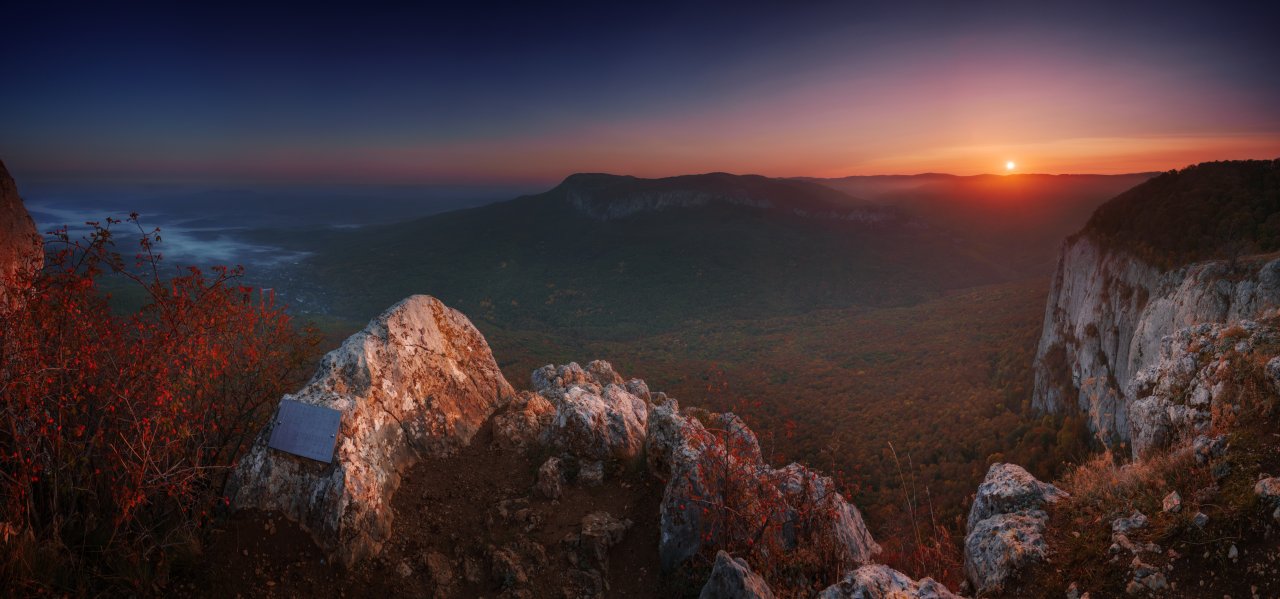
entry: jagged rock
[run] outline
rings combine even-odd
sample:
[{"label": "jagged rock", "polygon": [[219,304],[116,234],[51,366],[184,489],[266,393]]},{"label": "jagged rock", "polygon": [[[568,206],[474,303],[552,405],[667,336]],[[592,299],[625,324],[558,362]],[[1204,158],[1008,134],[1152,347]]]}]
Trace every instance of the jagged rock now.
[{"label": "jagged rock", "polygon": [[1146,455],[1149,450],[1164,448],[1171,439],[1172,423],[1169,413],[1172,404],[1162,398],[1153,396],[1137,400],[1130,405],[1128,417],[1130,425],[1133,453],[1135,457]]},{"label": "jagged rock", "polygon": [[1148,521],[1147,517],[1136,509],[1129,517],[1116,518],[1112,523],[1112,530],[1116,533],[1126,533],[1132,530],[1143,528],[1147,525]]},{"label": "jagged rock", "polygon": [[1264,367],[1264,373],[1274,393],[1280,393],[1280,355],[1269,360]]},{"label": "jagged rock", "polygon": [[492,578],[504,589],[526,586],[530,581],[530,573],[548,565],[545,550],[540,544],[522,537],[499,548],[490,547],[488,551],[490,555]]},{"label": "jagged rock", "polygon": [[1234,544],[1232,544],[1229,549],[1227,557],[1232,560],[1236,560],[1239,555],[1238,547]]},{"label": "jagged rock", "polygon": [[1043,535],[1049,517],[1042,510],[1026,510],[1013,513],[996,515],[977,522],[965,539],[965,573],[980,593],[1002,588],[1003,584],[1023,568],[1046,558],[1048,553],[1048,547]]},{"label": "jagged rock", "polygon": [[[834,489],[834,481],[829,477],[822,476],[795,462],[771,472],[789,506],[808,506],[830,520],[825,523],[827,534],[831,534],[847,554],[852,563],[863,564],[870,562],[880,549],[871,536],[859,511]],[[793,510],[786,514],[786,522],[791,523],[802,517]],[[797,544],[797,540],[787,537],[785,545],[790,548]],[[755,438],[753,434],[750,439],[754,444]]]},{"label": "jagged rock", "polygon": [[11,309],[13,298],[18,291],[15,285],[25,285],[27,278],[43,265],[43,254],[42,239],[23,203],[15,183],[1,160],[0,162],[0,309]]},{"label": "jagged rock", "polygon": [[1204,528],[1208,524],[1209,520],[1208,516],[1202,512],[1197,512],[1193,518],[1193,523],[1196,527],[1200,528]]},{"label": "jagged rock", "polygon": [[959,599],[959,596],[952,593],[943,585],[930,578],[926,578],[916,581],[886,565],[875,564],[863,566],[855,570],[847,572],[839,582],[827,588],[818,595],[818,599]]},{"label": "jagged rock", "polygon": [[568,551],[567,556],[571,567],[566,574],[567,582],[561,593],[566,597],[580,597],[589,598],[602,597],[605,591],[609,588],[607,580],[609,549],[622,541],[625,534],[632,524],[630,520],[619,520],[606,512],[597,511],[582,517],[579,533],[571,533],[562,540],[562,546]]},{"label": "jagged rock", "polygon": [[1162,591],[1168,588],[1167,580],[1159,568],[1145,563],[1138,557],[1134,557],[1130,567],[1132,578],[1126,587],[1126,592],[1130,594],[1141,592],[1144,588],[1153,591]]},{"label": "jagged rock", "polygon": [[1014,464],[996,463],[991,466],[977,492],[967,520],[964,557],[966,575],[980,593],[1001,587],[1007,579],[1020,569],[1045,557],[1048,548],[1043,536],[1048,517],[1042,508],[1070,495],[1054,486],[1038,480],[1024,469]]},{"label": "jagged rock", "polygon": [[1182,506],[1182,499],[1180,495],[1177,491],[1172,491],[1163,499],[1162,508],[1165,513],[1176,513],[1180,511]]},{"label": "jagged rock", "polygon": [[554,406],[555,412],[543,436],[548,445],[584,460],[612,460],[631,461],[639,458],[644,448],[649,405],[646,400],[630,392],[627,388],[647,391],[642,382],[626,385],[608,362],[595,360],[584,370],[576,363],[559,366],[544,366],[533,373],[532,382],[535,390]]},{"label": "jagged rock", "polygon": [[319,544],[347,565],[376,553],[390,536],[392,515],[390,500],[400,483],[402,473],[422,457],[448,454],[468,443],[497,404],[514,393],[497,366],[485,340],[464,315],[428,296],[414,295],[396,304],[325,357],[311,381],[288,399],[339,410],[342,414],[333,464],[325,464],[267,448],[272,423],[265,428],[232,473],[226,490],[234,507],[278,511],[308,531]]},{"label": "jagged rock", "polygon": [[1222,456],[1226,450],[1226,439],[1225,435],[1219,435],[1215,437],[1209,437],[1205,435],[1198,435],[1193,441],[1193,450],[1198,464],[1206,464],[1212,459]]},{"label": "jagged rock", "polygon": [[673,398],[667,399],[664,395],[662,403],[656,403],[650,412],[647,423],[645,446],[646,466],[651,474],[661,479],[668,479],[671,473],[671,463],[672,453],[682,439],[682,429],[685,425],[685,419],[680,415],[678,401]]},{"label": "jagged rock", "polygon": [[432,551],[423,556],[423,564],[429,581],[433,588],[434,594],[438,596],[445,595],[454,584],[455,578],[453,563],[449,558],[438,552]]},{"label": "jagged rock", "polygon": [[717,554],[710,576],[699,594],[699,599],[772,599],[774,595],[768,585],[759,575],[752,572],[746,561],[740,558],[734,558],[721,549]]},{"label": "jagged rock", "polygon": [[580,463],[577,479],[578,484],[585,487],[597,487],[602,485],[604,480],[604,463],[598,460],[585,461]]},{"label": "jagged rock", "polygon": [[535,487],[539,494],[548,499],[559,499],[562,494],[562,486],[566,480],[562,462],[558,457],[550,457],[540,467],[537,474],[537,481]]},{"label": "jagged rock", "polygon": [[1263,501],[1271,505],[1280,506],[1280,478],[1272,477],[1267,477],[1260,480],[1255,484],[1254,491],[1257,496]]},{"label": "jagged rock", "polygon": [[493,417],[494,445],[507,449],[526,450],[539,440],[550,425],[556,409],[547,399],[538,394],[529,392],[520,392],[513,400]]},{"label": "jagged rock", "polygon": [[603,510],[590,513],[583,517],[579,536],[580,542],[580,554],[584,560],[594,568],[607,575],[608,569],[608,549],[621,542],[632,523],[630,520],[619,520]]},{"label": "jagged rock", "polygon": [[[848,565],[867,563],[880,549],[872,539],[858,510],[835,491],[833,481],[795,463],[776,471],[763,463],[755,436],[732,415],[719,415],[710,419],[717,428],[707,429],[698,419],[674,415],[683,421],[677,432],[668,431],[673,442],[668,459],[670,475],[661,506],[660,556],[664,570],[671,570],[699,551],[708,528],[713,525],[703,517],[703,507],[732,503],[737,516],[753,522],[770,522],[781,536],[778,540],[785,547],[793,547],[802,533],[828,537],[844,549],[844,559]],[[805,509],[811,529],[799,530],[800,515],[796,509]]]},{"label": "jagged rock", "polygon": [[1043,508],[1047,503],[1052,503],[1070,495],[1051,484],[1040,481],[1018,465],[1006,463],[995,463],[990,466],[984,480],[979,487],[968,515],[967,529],[971,529],[979,521],[994,515],[1026,510]]}]

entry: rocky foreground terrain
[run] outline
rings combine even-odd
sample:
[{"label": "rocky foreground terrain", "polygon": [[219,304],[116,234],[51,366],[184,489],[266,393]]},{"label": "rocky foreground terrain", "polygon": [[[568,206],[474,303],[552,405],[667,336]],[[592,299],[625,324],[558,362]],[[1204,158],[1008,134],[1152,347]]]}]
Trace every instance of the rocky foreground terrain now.
[{"label": "rocky foreground terrain", "polygon": [[[192,577],[186,592],[227,584],[267,595],[332,593],[362,596],[372,589],[429,596],[587,597],[630,596],[771,597],[771,583],[791,595],[831,597],[951,597],[954,593],[928,577],[917,580],[876,561],[879,550],[856,507],[836,491],[832,480],[797,463],[776,469],[763,461],[754,433],[735,416],[688,409],[637,379],[624,379],[607,361],[544,367],[532,373],[529,390],[517,391],[502,378],[484,340],[464,316],[428,296],[414,296],[393,307],[327,357],[313,380],[289,399],[341,410],[343,419],[332,465],[267,449],[268,428],[240,464],[228,492],[231,505],[241,511],[210,550],[214,570],[242,575],[214,581]],[[965,592],[987,596],[1109,596],[1111,592],[1173,596],[1247,584],[1261,597],[1279,591],[1275,537],[1280,531],[1280,482],[1263,471],[1280,472],[1276,441],[1257,409],[1280,391],[1280,333],[1273,322],[1244,321],[1233,325],[1197,324],[1165,339],[1159,359],[1134,379],[1145,395],[1138,433],[1146,458],[1122,465],[1096,460],[1057,484],[1044,483],[1014,464],[993,464],[972,501],[964,538]],[[787,580],[768,580],[759,573],[768,567],[718,549],[756,541],[785,553],[826,546],[843,573],[825,582],[821,568],[789,570]],[[1239,378],[1231,365],[1260,365],[1255,395],[1224,391]],[[779,525],[736,530],[714,512],[724,506]],[[1239,576],[1218,575],[1226,566]]]}]

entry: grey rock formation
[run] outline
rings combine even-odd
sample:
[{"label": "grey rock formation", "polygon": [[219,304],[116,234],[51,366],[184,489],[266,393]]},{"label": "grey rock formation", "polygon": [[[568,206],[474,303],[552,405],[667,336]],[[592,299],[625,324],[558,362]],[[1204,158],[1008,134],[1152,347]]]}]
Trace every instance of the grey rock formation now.
[{"label": "grey rock formation", "polygon": [[494,360],[487,343],[466,317],[428,296],[415,295],[395,305],[326,356],[308,385],[284,398],[338,410],[342,415],[333,464],[324,464],[267,448],[271,425],[263,431],[233,472],[227,490],[234,507],[277,511],[296,522],[339,560],[347,564],[377,553],[390,534],[392,515],[389,502],[399,485],[402,472],[423,457],[445,455],[467,444],[498,403],[514,394]]},{"label": "grey rock formation", "polygon": [[722,550],[717,553],[714,565],[707,581],[699,593],[699,599],[772,599],[774,595],[768,585],[759,575],[752,572],[746,561],[740,558],[734,558]]},{"label": "grey rock formation", "polygon": [[[1246,273],[1233,272],[1225,262],[1200,262],[1165,272],[1123,251],[1105,248],[1085,232],[1065,242],[1052,284],[1035,364],[1034,407],[1051,412],[1079,409],[1088,414],[1090,427],[1109,442],[1130,440],[1130,405],[1143,398],[1126,387],[1133,376],[1159,360],[1162,338],[1181,329],[1203,323],[1224,323],[1255,317],[1280,304],[1280,260],[1245,263]],[[1156,428],[1145,426],[1139,429],[1142,434],[1159,435],[1160,420],[1156,419]],[[1159,406],[1146,405],[1140,414],[1154,417]]]},{"label": "grey rock formation", "polygon": [[1243,398],[1237,392],[1238,364],[1242,366],[1253,360],[1266,360],[1270,355],[1255,356],[1256,352],[1266,352],[1280,336],[1280,330],[1248,320],[1244,320],[1229,324],[1199,324],[1175,331],[1161,340],[1157,359],[1132,377],[1127,393],[1136,398],[1127,410],[1133,457],[1191,439],[1200,463],[1218,456],[1226,449],[1221,437],[1210,439],[1202,434],[1213,427],[1215,415],[1236,413]]},{"label": "grey rock formation", "polygon": [[[859,511],[834,489],[834,481],[797,464],[774,470],[763,462],[755,436],[733,414],[715,415],[709,418],[715,428],[707,428],[698,419],[671,412],[663,417],[670,419],[662,442],[652,442],[652,446],[670,452],[652,459],[669,466],[669,477],[661,506],[661,531],[659,551],[664,570],[674,569],[701,549],[704,535],[714,525],[701,508],[731,503],[751,521],[767,522],[782,548],[795,547],[801,516],[796,510],[805,510],[815,528],[803,532],[828,538],[841,549],[847,566],[868,563],[880,549],[867,530]],[[749,488],[749,497],[728,496]]]},{"label": "grey rock formation", "polygon": [[864,566],[846,573],[840,581],[824,590],[818,595],[819,599],[959,599],[959,596],[952,593],[943,585],[930,578],[925,578],[917,581],[885,565],[876,564]]},{"label": "grey rock formation", "polygon": [[1148,523],[1147,517],[1136,509],[1130,516],[1126,517],[1116,518],[1112,523],[1112,530],[1116,533],[1126,533],[1132,530],[1140,529],[1146,527]]},{"label": "grey rock formation", "polygon": [[598,360],[590,363],[585,371],[576,363],[559,366],[546,366],[534,372],[532,379],[535,390],[550,402],[555,410],[548,427],[544,430],[543,439],[549,446],[578,458],[589,461],[617,460],[627,462],[639,460],[644,449],[649,406],[646,399],[633,394],[633,390],[647,394],[647,388],[642,381],[624,382],[607,362]]},{"label": "grey rock formation", "polygon": [[11,177],[4,164],[0,161],[0,309],[10,308],[13,285],[26,278],[43,264],[43,251],[41,238],[19,195],[16,184]]},{"label": "grey rock formation", "polygon": [[561,497],[565,480],[565,474],[563,469],[562,460],[556,457],[550,457],[539,467],[535,487],[539,494],[548,499],[557,499]]},{"label": "grey rock formation", "polygon": [[995,463],[990,466],[988,472],[979,487],[969,513],[966,530],[971,529],[980,521],[995,515],[1033,509],[1040,509],[1047,503],[1053,503],[1068,495],[1053,485],[1040,481],[1018,465],[1006,463]]},{"label": "grey rock formation", "polygon": [[494,445],[501,448],[521,451],[526,450],[538,443],[545,432],[550,425],[555,413],[555,407],[540,394],[522,391],[493,417],[493,429]]},{"label": "grey rock formation", "polygon": [[1006,514],[999,514],[978,522],[965,538],[965,574],[980,592],[1001,589],[1002,585],[1025,567],[1045,559],[1048,554],[1048,547],[1043,535],[1048,518],[1045,512],[1038,510],[1029,510]]},{"label": "grey rock formation", "polygon": [[1011,577],[1023,568],[1045,558],[1049,552],[1043,533],[1049,517],[1041,508],[1068,496],[1064,491],[1038,480],[1017,465],[998,463],[992,465],[979,488],[969,514],[964,549],[964,566],[967,578],[981,592],[998,589]]}]

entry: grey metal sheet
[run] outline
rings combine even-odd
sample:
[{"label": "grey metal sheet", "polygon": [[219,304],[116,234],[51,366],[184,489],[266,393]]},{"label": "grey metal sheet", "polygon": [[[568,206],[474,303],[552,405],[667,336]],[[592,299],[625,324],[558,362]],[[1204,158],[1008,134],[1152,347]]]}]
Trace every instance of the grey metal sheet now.
[{"label": "grey metal sheet", "polygon": [[332,461],[337,433],[341,420],[341,411],[284,399],[280,404],[275,423],[268,443],[269,447],[296,455],[327,463]]}]

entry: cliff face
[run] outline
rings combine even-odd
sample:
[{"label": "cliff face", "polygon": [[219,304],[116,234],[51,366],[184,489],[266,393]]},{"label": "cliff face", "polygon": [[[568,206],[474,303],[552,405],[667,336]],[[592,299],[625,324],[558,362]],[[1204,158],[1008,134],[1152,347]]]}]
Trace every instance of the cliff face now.
[{"label": "cliff face", "polygon": [[38,268],[42,261],[42,250],[39,236],[35,226],[23,204],[15,183],[2,162],[0,162],[0,304],[6,304],[9,293],[5,290],[14,282],[10,280],[20,272]]},{"label": "cliff face", "polygon": [[1131,383],[1133,376],[1158,361],[1162,338],[1179,330],[1200,323],[1223,323],[1256,317],[1280,304],[1280,259],[1249,259],[1233,265],[1223,261],[1200,262],[1164,271],[1124,250],[1109,248],[1086,232],[1065,242],[1051,288],[1035,364],[1034,407],[1051,413],[1079,409],[1087,414],[1090,426],[1108,443],[1130,441],[1132,433],[1128,415],[1138,392]]}]

